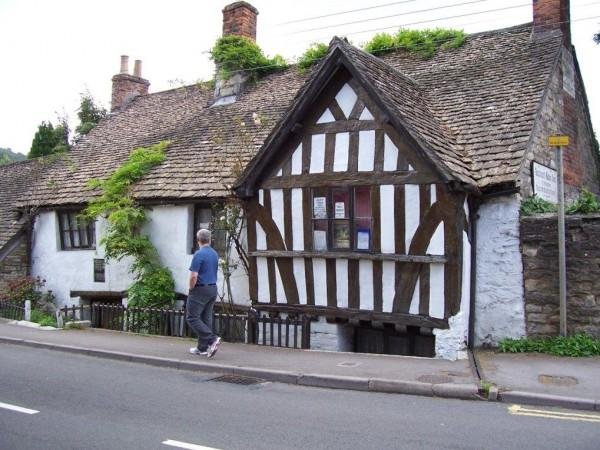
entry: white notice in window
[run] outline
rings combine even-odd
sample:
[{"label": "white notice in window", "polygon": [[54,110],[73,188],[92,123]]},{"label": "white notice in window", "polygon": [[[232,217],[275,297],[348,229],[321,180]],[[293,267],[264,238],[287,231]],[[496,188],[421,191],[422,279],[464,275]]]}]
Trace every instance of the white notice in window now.
[{"label": "white notice in window", "polygon": [[327,219],[326,197],[314,197],[313,200],[313,217],[316,219]]},{"label": "white notice in window", "polygon": [[369,231],[358,231],[357,234],[357,249],[360,250],[367,250],[369,249],[370,239],[370,235]]},{"label": "white notice in window", "polygon": [[345,217],[345,203],[343,202],[336,202],[335,205],[335,218],[338,219],[344,219]]},{"label": "white notice in window", "polygon": [[327,236],[326,231],[316,230],[315,229],[313,236],[313,242],[314,250],[322,251],[323,250],[327,250]]}]

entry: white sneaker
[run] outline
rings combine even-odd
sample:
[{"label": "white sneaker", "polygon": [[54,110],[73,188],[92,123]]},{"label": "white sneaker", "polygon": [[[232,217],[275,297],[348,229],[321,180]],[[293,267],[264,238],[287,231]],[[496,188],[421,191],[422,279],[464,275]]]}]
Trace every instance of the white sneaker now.
[{"label": "white sneaker", "polygon": [[208,353],[208,351],[202,351],[197,348],[197,347],[193,347],[189,349],[189,353],[196,355],[207,355]]},{"label": "white sneaker", "polygon": [[221,340],[220,336],[219,338],[218,336],[213,343],[209,346],[207,353],[208,358],[211,358],[215,355],[218,350]]}]

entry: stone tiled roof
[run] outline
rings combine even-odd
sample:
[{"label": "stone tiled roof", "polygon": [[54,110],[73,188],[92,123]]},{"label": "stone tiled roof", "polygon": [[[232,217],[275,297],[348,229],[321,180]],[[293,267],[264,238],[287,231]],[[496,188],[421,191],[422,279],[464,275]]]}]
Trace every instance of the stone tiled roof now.
[{"label": "stone tiled roof", "polygon": [[451,134],[454,143],[464,155],[466,164],[472,177],[482,189],[492,185],[515,181],[533,129],[538,108],[556,60],[561,44],[560,34],[549,34],[538,36],[533,41],[531,24],[511,28],[481,33],[469,36],[464,45],[458,49],[438,52],[434,58],[426,60],[401,52],[382,55],[382,60],[416,82],[432,101],[428,105],[443,128]]},{"label": "stone tiled roof", "polygon": [[41,169],[43,169],[44,163],[43,159],[25,161],[4,165],[0,165],[0,249],[2,249],[7,243],[23,226],[20,216],[13,206],[35,181]]},{"label": "stone tiled roof", "polygon": [[[228,197],[231,193],[227,187],[234,183],[238,164],[244,166],[257,151],[273,124],[279,119],[306,78],[292,68],[282,72],[266,76],[248,88],[233,104],[211,107],[214,91],[201,85],[194,85],[138,97],[125,109],[104,119],[67,154],[47,170],[27,196],[23,197],[20,204],[41,203],[54,206],[86,202],[95,194],[85,187],[88,179],[106,177],[123,162],[134,148],[151,145],[162,140],[170,140],[165,162],[151,171],[134,187],[134,195],[141,200],[171,200]],[[258,127],[254,124],[253,113],[258,113],[265,125]]]},{"label": "stone tiled roof", "polygon": [[[462,181],[482,188],[515,180],[533,127],[537,109],[560,46],[560,38],[552,35],[532,42],[530,25],[469,36],[463,48],[438,52],[432,59],[425,60],[402,51],[386,54],[377,59],[347,45],[346,50],[389,107],[428,150],[431,157],[440,161],[450,174]],[[84,188],[88,179],[106,176],[124,161],[132,149],[167,139],[171,141],[165,162],[154,169],[136,185],[134,193],[139,199],[163,201],[226,197],[239,169],[247,164],[261,146],[272,126],[256,129],[252,119],[253,112],[260,114],[271,126],[277,123],[302,94],[307,77],[292,69],[269,75],[250,85],[235,103],[211,108],[212,89],[195,85],[138,97],[124,110],[105,119],[76,145],[68,155],[49,166],[17,204],[61,205],[86,202],[94,193]],[[240,145],[240,136],[252,137],[250,145]],[[245,133],[240,133],[239,121],[245,122]]]}]

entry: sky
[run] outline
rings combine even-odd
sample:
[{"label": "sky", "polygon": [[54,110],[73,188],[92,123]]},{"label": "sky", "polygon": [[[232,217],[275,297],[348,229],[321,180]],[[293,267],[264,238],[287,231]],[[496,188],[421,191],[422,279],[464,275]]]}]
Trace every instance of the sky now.
[{"label": "sky", "polygon": [[[101,0],[0,0],[0,146],[27,154],[38,125],[43,121],[58,122],[57,116],[68,116],[72,130],[76,125],[81,92],[89,92],[103,107],[110,108],[111,78],[120,69],[120,55],[130,55],[130,73],[135,59],[143,60],[142,76],[151,82],[150,92],[156,92],[212,78],[214,71],[208,52],[222,31],[222,8],[233,0]],[[531,0],[328,0],[250,0],[259,11],[257,41],[267,55],[280,54],[292,62],[313,42],[328,42],[335,35],[348,37],[354,44],[364,43],[379,31],[394,33],[400,27],[420,29],[438,27],[457,28],[472,33],[522,24],[532,20]],[[571,0],[572,35],[587,92],[594,129],[600,135],[600,46],[592,41],[594,33],[600,32],[600,0]]]}]

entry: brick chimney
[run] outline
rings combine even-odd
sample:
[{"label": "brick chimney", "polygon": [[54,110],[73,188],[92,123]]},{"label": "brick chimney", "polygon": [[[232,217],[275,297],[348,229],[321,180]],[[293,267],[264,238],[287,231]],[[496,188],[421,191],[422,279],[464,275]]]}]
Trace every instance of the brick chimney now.
[{"label": "brick chimney", "polygon": [[247,2],[243,1],[238,1],[224,7],[222,11],[223,15],[223,36],[233,35],[244,36],[256,41],[257,20],[258,10]]},{"label": "brick chimney", "polygon": [[126,55],[122,55],[121,60],[120,73],[112,76],[112,87],[111,112],[113,112],[124,109],[134,98],[140,95],[147,95],[150,82],[142,77],[141,68],[142,64],[142,60],[135,60],[134,75],[129,75],[129,57]]},{"label": "brick chimney", "polygon": [[[239,1],[228,5],[223,8],[223,37],[233,35],[246,37],[254,41],[256,40],[257,20],[258,10],[247,2],[243,1]],[[218,75],[219,71],[217,67],[217,74],[214,95],[215,101],[212,106],[226,105],[235,102],[237,97],[243,90],[249,78],[249,73],[245,72],[237,72],[227,79],[220,79]]]},{"label": "brick chimney", "polygon": [[533,28],[534,34],[557,30],[562,32],[565,38],[565,42],[569,47],[571,38],[570,33],[570,0],[533,0]]}]

